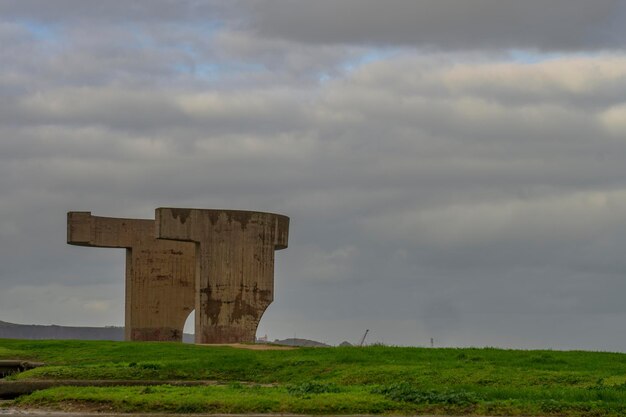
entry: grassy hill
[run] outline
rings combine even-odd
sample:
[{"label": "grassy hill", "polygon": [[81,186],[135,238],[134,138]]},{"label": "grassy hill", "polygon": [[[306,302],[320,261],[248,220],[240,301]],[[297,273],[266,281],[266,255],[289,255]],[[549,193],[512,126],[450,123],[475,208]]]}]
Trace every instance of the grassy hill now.
[{"label": "grassy hill", "polygon": [[[11,376],[9,380],[58,379],[140,380],[165,381],[163,386],[59,387],[33,393],[15,400],[16,405],[129,412],[148,411],[234,413],[367,414],[441,414],[579,416],[626,416],[626,355],[618,353],[502,350],[496,349],[442,349],[383,347],[308,348],[261,351],[167,343],[96,342],[90,341],[25,341],[0,339],[0,359],[25,359],[45,362],[47,366]],[[166,383],[173,381],[211,381],[214,385],[182,387]]]}]

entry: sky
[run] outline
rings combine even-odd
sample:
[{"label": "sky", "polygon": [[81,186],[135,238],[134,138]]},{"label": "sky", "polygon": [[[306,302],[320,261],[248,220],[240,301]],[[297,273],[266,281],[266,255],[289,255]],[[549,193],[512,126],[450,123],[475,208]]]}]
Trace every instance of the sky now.
[{"label": "sky", "polygon": [[89,211],[102,217],[153,218],[156,207],[220,208],[277,212],[291,218],[289,248],[276,253],[275,300],[262,318],[257,334],[273,340],[296,336],[334,344],[358,341],[369,328],[368,343],[443,347],[484,346],[531,349],[582,349],[626,352],[626,4],[626,0],[445,0],[191,1],[0,0],[0,320],[17,323],[86,326],[124,325],[124,250],[74,247],[66,244],[66,211]]}]

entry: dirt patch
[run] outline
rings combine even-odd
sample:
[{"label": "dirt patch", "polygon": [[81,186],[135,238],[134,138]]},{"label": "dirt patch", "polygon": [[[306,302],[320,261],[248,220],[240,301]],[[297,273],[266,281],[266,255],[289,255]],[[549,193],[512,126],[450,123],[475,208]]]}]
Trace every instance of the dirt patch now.
[{"label": "dirt patch", "polygon": [[236,348],[240,349],[259,350],[290,350],[297,349],[297,347],[287,346],[268,344],[255,344],[235,343],[230,344],[198,344],[204,346],[215,347],[224,346]]}]

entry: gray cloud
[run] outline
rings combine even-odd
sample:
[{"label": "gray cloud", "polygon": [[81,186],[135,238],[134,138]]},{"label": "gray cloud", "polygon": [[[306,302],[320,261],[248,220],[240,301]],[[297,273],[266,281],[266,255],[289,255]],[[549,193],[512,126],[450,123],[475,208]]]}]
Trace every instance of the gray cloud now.
[{"label": "gray cloud", "polygon": [[591,3],[584,0],[529,0],[522,2],[511,0],[471,0],[460,2],[453,0],[430,0],[415,2],[393,0],[383,3],[373,0],[320,1],[304,3],[280,0],[222,2],[210,1],[177,1],[161,0],[131,3],[61,0],[53,3],[43,0],[10,1],[0,4],[0,12],[5,18],[50,25],[46,30],[51,30],[67,23],[88,22],[108,23],[124,22],[194,26],[208,34],[223,28],[242,29],[255,33],[261,38],[280,39],[301,44],[341,44],[395,46],[457,50],[514,49],[528,49],[565,51],[599,49],[623,49],[623,40],[626,33],[622,23],[626,15],[626,4],[621,0],[601,0]]},{"label": "gray cloud", "polygon": [[113,21],[171,22],[223,17],[228,9],[218,1],[205,0],[200,2],[194,1],[152,0],[148,2],[135,2],[131,3],[66,0],[60,0],[53,3],[43,0],[6,0],[0,6],[0,13],[8,19],[23,19],[28,21],[71,22],[78,20]]},{"label": "gray cloud", "polygon": [[605,0],[591,3],[584,0],[533,0],[521,2],[512,0],[473,0],[460,2],[453,0],[432,0],[413,2],[394,0],[382,3],[374,0],[319,1],[302,4],[298,2],[268,0],[254,3],[242,3],[251,9],[253,14],[250,26],[262,35],[295,40],[307,43],[342,43],[415,46],[413,47],[451,49],[534,48],[542,50],[573,50],[603,48],[623,48],[624,28],[622,24],[626,11],[626,4],[618,0]]},{"label": "gray cloud", "polygon": [[[622,3],[599,2],[589,14],[579,15],[575,7],[566,8],[562,27],[550,10],[530,2],[507,3],[524,22],[542,14],[538,30],[516,30],[502,5],[465,12],[462,22],[476,28],[461,36],[451,28],[455,15],[447,2],[389,3],[384,11],[368,1],[348,13],[350,2],[340,3],[332,14],[327,3],[272,3],[237,3],[209,32],[188,15],[192,2],[168,16],[169,2],[140,2],[132,12],[110,2],[91,9],[66,3],[67,15],[38,2],[4,2],[0,8],[0,59],[0,283],[0,320],[64,324],[120,325],[124,251],[70,247],[65,244],[65,211],[90,209],[95,215],[151,218],[157,206],[216,207],[283,212],[292,218],[290,248],[277,255],[276,300],[261,323],[260,332],[279,338],[296,335],[334,342],[358,339],[366,327],[372,329],[372,340],[401,344],[427,344],[431,336],[440,345],[482,345],[623,350],[623,293],[626,191],[623,162],[626,157],[626,58],[622,52],[595,51],[518,59],[486,49],[531,47],[546,50],[612,48],[610,38],[597,37],[594,32]],[[325,14],[315,38],[305,22],[298,31],[282,25],[299,23],[302,14]],[[471,48],[474,52],[429,52],[407,47],[417,35],[420,44],[444,48]],[[429,22],[416,28],[405,22],[416,16]],[[345,29],[334,28],[334,18],[344,17]],[[483,41],[484,33],[497,35],[493,43]],[[386,33],[382,28],[389,23],[398,31]],[[495,30],[506,23],[510,35]],[[577,27],[565,24],[577,17]]]}]

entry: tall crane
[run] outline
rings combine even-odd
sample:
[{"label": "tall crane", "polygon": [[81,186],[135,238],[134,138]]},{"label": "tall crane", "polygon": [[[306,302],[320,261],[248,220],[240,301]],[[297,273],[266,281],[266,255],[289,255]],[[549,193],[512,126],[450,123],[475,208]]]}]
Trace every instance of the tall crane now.
[{"label": "tall crane", "polygon": [[369,331],[369,329],[366,329],[366,330],[360,341],[359,346],[360,347],[362,347],[363,346],[367,335]]}]

